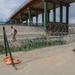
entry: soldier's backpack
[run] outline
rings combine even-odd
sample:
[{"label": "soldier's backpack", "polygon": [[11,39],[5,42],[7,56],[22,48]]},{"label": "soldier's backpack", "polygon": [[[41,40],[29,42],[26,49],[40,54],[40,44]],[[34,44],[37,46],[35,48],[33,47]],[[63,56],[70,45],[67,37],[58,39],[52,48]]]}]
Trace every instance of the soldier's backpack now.
[{"label": "soldier's backpack", "polygon": [[14,30],[14,34],[17,34],[17,30],[15,28]]}]

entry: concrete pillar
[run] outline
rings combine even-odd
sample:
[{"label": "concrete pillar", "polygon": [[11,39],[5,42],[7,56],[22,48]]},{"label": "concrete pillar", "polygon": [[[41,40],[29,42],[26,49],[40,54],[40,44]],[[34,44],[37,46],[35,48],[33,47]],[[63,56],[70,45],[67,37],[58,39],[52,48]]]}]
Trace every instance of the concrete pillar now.
[{"label": "concrete pillar", "polygon": [[22,23],[22,18],[21,14],[19,14],[20,22],[21,25]]},{"label": "concrete pillar", "polygon": [[66,21],[67,27],[67,31],[68,33],[68,29],[69,19],[69,6],[66,6]]},{"label": "concrete pillar", "polygon": [[69,21],[69,6],[66,6],[66,22],[68,25]]},{"label": "concrete pillar", "polygon": [[26,15],[26,27],[28,24],[28,15]]},{"label": "concrete pillar", "polygon": [[42,13],[42,25],[44,25],[44,13]]},{"label": "concrete pillar", "polygon": [[38,11],[36,11],[36,25],[38,25]]},{"label": "concrete pillar", "polygon": [[28,10],[28,13],[29,25],[31,25],[31,10]]},{"label": "concrete pillar", "polygon": [[60,23],[63,23],[63,7],[64,6],[60,5]]},{"label": "concrete pillar", "polygon": [[33,25],[33,16],[31,19],[31,25]]},{"label": "concrete pillar", "polygon": [[53,3],[53,22],[56,22],[56,5],[57,4]]},{"label": "concrete pillar", "polygon": [[47,14],[48,18],[48,23],[50,19],[50,11],[48,9],[48,16]]},{"label": "concrete pillar", "polygon": [[47,22],[48,24],[47,20],[47,16],[48,4],[46,0],[44,0],[44,29],[46,32],[47,28]]}]

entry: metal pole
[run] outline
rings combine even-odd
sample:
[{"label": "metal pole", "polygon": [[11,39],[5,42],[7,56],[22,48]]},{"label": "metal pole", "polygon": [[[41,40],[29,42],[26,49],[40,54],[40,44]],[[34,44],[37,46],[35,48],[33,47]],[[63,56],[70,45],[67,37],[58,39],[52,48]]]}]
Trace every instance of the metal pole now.
[{"label": "metal pole", "polygon": [[8,41],[5,30],[5,27],[3,27],[5,37],[6,41],[6,46],[7,46],[10,57],[12,64],[12,65],[15,69],[16,71],[17,69],[13,61],[13,56],[12,58],[11,50],[10,50]]}]

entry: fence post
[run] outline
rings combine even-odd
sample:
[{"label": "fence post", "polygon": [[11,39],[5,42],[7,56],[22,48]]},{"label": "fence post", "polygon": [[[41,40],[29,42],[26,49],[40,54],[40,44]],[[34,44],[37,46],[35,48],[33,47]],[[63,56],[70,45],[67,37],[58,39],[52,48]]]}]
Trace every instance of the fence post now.
[{"label": "fence post", "polygon": [[4,41],[5,49],[6,57],[8,55],[7,52],[6,42],[5,35],[5,31],[4,33],[5,29],[3,26],[3,31]]},{"label": "fence post", "polygon": [[18,69],[16,68],[14,63],[13,60],[13,59],[10,48],[9,49],[9,44],[7,38],[5,30],[5,27],[3,27],[3,31],[4,39],[5,43],[4,41],[5,45],[6,53],[7,56],[7,48],[10,56],[10,57],[12,64],[12,65],[15,69],[16,70]]},{"label": "fence post", "polygon": [[49,45],[48,38],[48,34],[46,34],[46,41],[47,47]]}]

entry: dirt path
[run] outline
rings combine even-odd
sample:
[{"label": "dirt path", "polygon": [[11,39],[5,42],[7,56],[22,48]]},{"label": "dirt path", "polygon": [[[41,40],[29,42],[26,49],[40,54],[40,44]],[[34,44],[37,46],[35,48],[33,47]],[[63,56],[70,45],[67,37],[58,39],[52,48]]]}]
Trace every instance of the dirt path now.
[{"label": "dirt path", "polygon": [[6,75],[4,74],[9,75],[7,74],[12,75],[75,75],[75,52],[73,51],[72,51],[75,47],[75,43],[70,44],[61,46],[48,47],[44,48],[31,51],[25,52],[21,52],[13,53],[13,57],[21,59],[22,63],[21,61],[21,64],[16,65],[16,66],[18,69],[16,72],[12,66],[7,66],[3,61],[4,55],[0,55],[0,75]]}]

